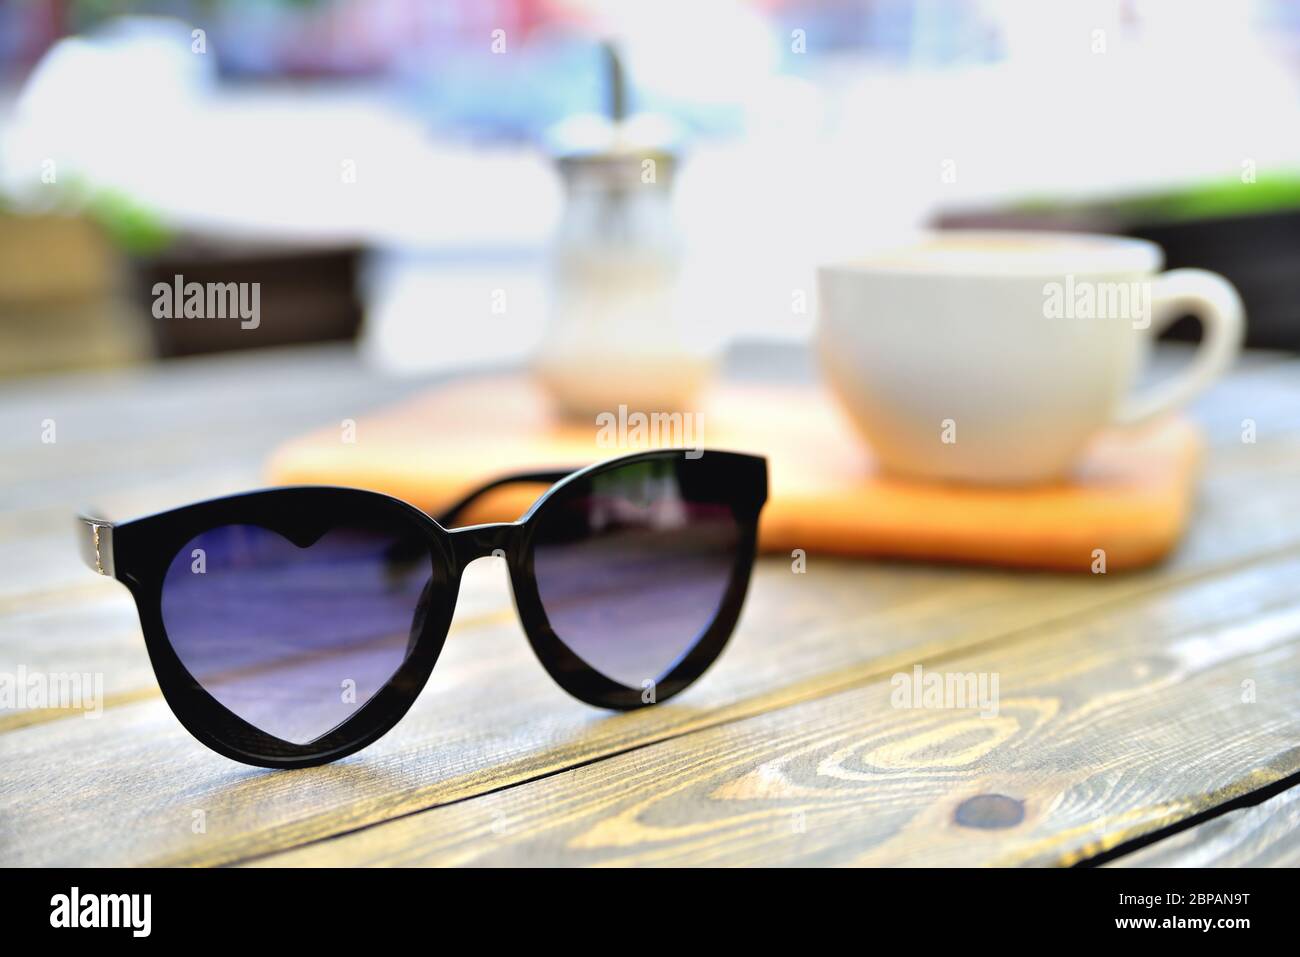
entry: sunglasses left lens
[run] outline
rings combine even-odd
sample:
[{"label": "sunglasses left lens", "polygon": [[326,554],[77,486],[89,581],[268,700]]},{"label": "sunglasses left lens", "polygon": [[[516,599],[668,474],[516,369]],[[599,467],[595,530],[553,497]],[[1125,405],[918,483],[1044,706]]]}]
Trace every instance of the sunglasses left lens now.
[{"label": "sunglasses left lens", "polygon": [[307,745],[350,718],[396,675],[411,650],[427,613],[433,567],[430,551],[415,529],[404,528],[399,521],[334,526],[311,540],[294,541],[279,532],[256,524],[225,524],[196,535],[171,559],[162,590],[162,619],[170,645],[188,672],[220,704],[259,730],[287,742]]}]

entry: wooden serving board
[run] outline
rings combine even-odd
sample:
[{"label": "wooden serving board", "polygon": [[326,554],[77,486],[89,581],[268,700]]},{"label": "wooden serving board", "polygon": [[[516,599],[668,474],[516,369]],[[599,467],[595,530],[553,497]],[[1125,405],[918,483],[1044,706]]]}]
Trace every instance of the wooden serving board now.
[{"label": "wooden serving board", "polygon": [[[765,454],[769,460],[770,492],[761,525],[760,546],[766,552],[914,558],[1076,571],[1093,571],[1098,549],[1104,551],[1106,572],[1138,567],[1158,561],[1173,548],[1188,522],[1203,445],[1198,430],[1186,420],[1171,419],[1139,432],[1104,434],[1095,441],[1069,481],[1032,487],[983,487],[902,480],[880,472],[862,440],[819,385],[719,385],[700,402],[703,446]],[[294,440],[277,449],[268,463],[268,479],[275,484],[332,484],[367,488],[391,494],[434,513],[494,475],[515,470],[578,467],[632,450],[603,445],[599,425],[559,421],[541,390],[524,375],[457,380],[352,424],[346,420]],[[466,523],[517,519],[542,489],[516,486],[488,496],[465,516]]]}]

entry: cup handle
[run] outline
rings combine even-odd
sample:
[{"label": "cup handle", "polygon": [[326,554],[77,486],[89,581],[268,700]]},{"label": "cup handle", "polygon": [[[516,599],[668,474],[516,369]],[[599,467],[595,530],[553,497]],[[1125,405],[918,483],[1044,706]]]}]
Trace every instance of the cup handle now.
[{"label": "cup handle", "polygon": [[1139,425],[1185,405],[1219,378],[1230,366],[1241,350],[1245,331],[1244,309],[1237,291],[1226,279],[1214,272],[1186,267],[1165,272],[1153,280],[1149,335],[1154,337],[1177,317],[1189,313],[1198,316],[1203,328],[1202,341],[1189,368],[1126,399],[1118,411],[1115,422],[1123,426]]}]

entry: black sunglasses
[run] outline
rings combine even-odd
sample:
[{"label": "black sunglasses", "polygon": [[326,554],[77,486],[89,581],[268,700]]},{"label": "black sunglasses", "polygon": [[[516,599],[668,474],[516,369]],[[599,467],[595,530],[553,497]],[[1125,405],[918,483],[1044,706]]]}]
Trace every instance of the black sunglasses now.
[{"label": "black sunglasses", "polygon": [[[124,582],[136,601],[148,650],[163,696],[195,738],[222,755],[253,765],[278,768],[314,766],[344,757],[381,737],[405,714],[430,676],[449,629],[463,571],[473,560],[494,554],[507,560],[519,617],[538,659],[563,690],[591,705],[625,711],[668,699],[696,680],[718,657],[738,619],[754,561],[758,517],[768,491],[765,459],[736,453],[660,450],[625,456],[574,472],[516,474],[497,479],[464,498],[435,519],[403,501],[374,492],[338,487],[283,487],[206,501],[122,524],[84,515],[78,518],[83,556],[92,569]],[[468,506],[486,492],[511,483],[554,483],[517,522],[448,529]]]}]

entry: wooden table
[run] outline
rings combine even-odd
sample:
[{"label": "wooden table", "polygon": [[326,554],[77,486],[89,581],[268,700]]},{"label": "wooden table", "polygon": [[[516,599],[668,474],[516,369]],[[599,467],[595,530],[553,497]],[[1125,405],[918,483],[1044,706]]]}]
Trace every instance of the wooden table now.
[{"label": "wooden table", "polygon": [[[452,633],[428,687],[405,720],[377,744],[333,766],[287,773],[238,766],[193,742],[160,699],[126,589],[86,571],[75,556],[68,515],[87,499],[122,518],[258,484],[261,460],[279,440],[320,423],[359,415],[427,383],[385,382],[366,374],[345,350],[325,349],[177,362],[142,373],[39,379],[0,386],[0,672],[102,672],[105,701],[98,719],[67,710],[0,710],[0,864],[1074,864],[1299,863],[1300,763],[1300,361],[1258,354],[1196,407],[1213,447],[1194,526],[1180,551],[1162,567],[1138,574],[1076,577],[808,557],[806,574],[793,574],[788,560],[763,559],[736,639],[700,685],[665,706],[614,716],[576,704],[546,678],[516,625],[500,563],[478,563],[467,578]],[[998,675],[999,713],[891,707],[892,675],[924,670]],[[1254,419],[1258,441],[1242,442],[1242,420]],[[40,441],[53,419],[56,442]]]}]

